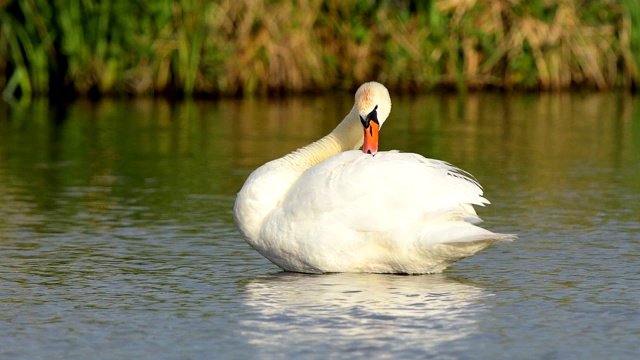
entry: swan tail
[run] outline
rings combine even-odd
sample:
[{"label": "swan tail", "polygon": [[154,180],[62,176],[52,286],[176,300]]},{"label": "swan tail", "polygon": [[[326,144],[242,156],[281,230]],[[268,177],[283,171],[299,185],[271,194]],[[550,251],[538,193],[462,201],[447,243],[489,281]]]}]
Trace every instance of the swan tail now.
[{"label": "swan tail", "polygon": [[442,271],[455,262],[471,256],[497,242],[512,241],[517,238],[516,235],[495,233],[477,226],[465,221],[452,221],[435,224],[421,230],[420,234],[417,238],[416,249],[423,257],[426,262],[432,264],[431,268],[428,272],[433,273],[437,273]]}]

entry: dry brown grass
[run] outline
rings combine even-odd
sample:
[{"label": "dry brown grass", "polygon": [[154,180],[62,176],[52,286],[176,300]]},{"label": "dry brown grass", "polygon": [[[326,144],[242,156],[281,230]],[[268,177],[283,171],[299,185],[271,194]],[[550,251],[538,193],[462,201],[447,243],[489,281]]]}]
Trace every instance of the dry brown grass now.
[{"label": "dry brown grass", "polygon": [[[0,59],[0,82],[6,93],[47,93],[50,73],[58,74],[62,58],[69,65],[62,80],[67,87],[82,94],[89,92],[147,94],[153,93],[184,94],[258,94],[317,91],[333,88],[353,88],[362,82],[377,79],[396,89],[423,91],[439,86],[462,89],[504,88],[555,90],[578,86],[604,90],[640,81],[637,66],[640,50],[632,48],[640,38],[640,6],[628,1],[626,7],[613,0],[590,2],[575,0],[435,0],[427,8],[410,8],[409,4],[426,4],[418,1],[318,0],[273,1],[269,0],[183,0],[175,2],[132,3],[120,0],[110,3],[74,2],[74,7],[56,9],[59,19],[69,19],[64,28],[55,28],[57,22],[46,18],[46,0],[30,0],[22,9],[28,10],[36,25],[20,24],[14,13],[20,7],[0,7],[0,50],[11,55]],[[134,11],[136,6],[150,11]]]},{"label": "dry brown grass", "polygon": [[[545,21],[530,14],[518,15],[513,11],[523,1],[509,0],[485,2],[486,6],[478,6],[477,1],[443,0],[438,2],[438,9],[451,17],[450,27],[461,36],[460,41],[463,45],[464,67],[465,81],[472,87],[482,87],[488,83],[507,88],[529,86],[525,78],[531,75],[531,69],[536,71],[534,85],[543,90],[554,90],[567,88],[573,85],[584,85],[604,89],[614,87],[618,78],[620,49],[628,48],[628,44],[621,43],[618,35],[619,29],[610,24],[588,25],[578,16],[577,1],[546,1],[552,5],[557,5],[551,21]],[[495,49],[492,53],[482,49],[478,50],[478,32],[494,40]],[[475,24],[476,32],[470,34],[464,30],[464,20],[467,16],[477,20]],[[526,67],[518,68],[519,64],[527,61],[528,57],[534,62],[534,69]],[[621,11],[614,1],[607,1],[610,11],[617,11],[621,16]]]}]

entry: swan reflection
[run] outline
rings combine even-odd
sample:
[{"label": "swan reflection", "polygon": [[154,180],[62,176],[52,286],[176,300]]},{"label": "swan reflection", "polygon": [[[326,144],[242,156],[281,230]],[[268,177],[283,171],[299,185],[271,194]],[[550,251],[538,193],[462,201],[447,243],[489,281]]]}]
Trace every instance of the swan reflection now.
[{"label": "swan reflection", "polygon": [[410,276],[358,274],[305,275],[292,273],[280,273],[258,277],[245,284],[245,302],[250,313],[242,320],[250,344],[258,345],[259,352],[278,354],[295,348],[299,355],[304,355],[306,350],[336,352],[347,351],[351,354],[378,354],[382,351],[404,352],[424,354],[425,350],[436,351],[454,341],[477,333],[476,318],[488,308],[484,299],[493,295],[477,287],[461,283],[442,274],[425,276]]}]

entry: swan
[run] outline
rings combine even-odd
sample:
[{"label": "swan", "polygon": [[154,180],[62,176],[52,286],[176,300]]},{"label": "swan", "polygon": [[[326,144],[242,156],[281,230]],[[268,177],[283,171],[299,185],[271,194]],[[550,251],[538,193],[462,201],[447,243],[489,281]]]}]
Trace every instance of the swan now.
[{"label": "swan", "polygon": [[378,152],[378,133],[391,111],[391,101],[388,90],[379,82],[367,82],[356,90],[354,106],[339,125],[328,135],[283,157],[266,163],[252,172],[237,195],[234,207],[234,219],[241,235],[253,248],[284,271],[307,273],[357,272],[419,274],[441,272],[455,261],[468,257],[497,241],[513,240],[515,235],[495,233],[474,225],[481,221],[472,206],[488,204],[478,183],[471,175],[443,161],[426,158],[417,154],[394,151]]}]

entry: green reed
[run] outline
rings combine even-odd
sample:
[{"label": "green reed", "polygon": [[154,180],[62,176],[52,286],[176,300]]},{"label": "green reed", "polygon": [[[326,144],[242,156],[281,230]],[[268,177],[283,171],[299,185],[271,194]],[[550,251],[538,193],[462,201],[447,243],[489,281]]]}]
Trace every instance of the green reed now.
[{"label": "green reed", "polygon": [[620,37],[621,43],[626,44],[621,49],[625,66],[629,71],[629,76],[625,81],[627,86],[633,85],[637,87],[640,83],[640,54],[640,2],[633,0],[623,0],[623,16],[621,26]]},{"label": "green reed", "polygon": [[603,0],[586,2],[575,0],[470,1],[450,0],[417,1],[369,0],[223,0],[215,1],[195,0],[134,2],[126,0],[10,0],[0,2],[0,83],[5,98],[30,98],[35,95],[69,93],[81,95],[156,94],[179,95],[239,95],[318,91],[334,88],[352,88],[364,81],[376,79],[395,89],[410,91],[426,91],[434,88],[556,90],[577,87],[601,89],[638,86],[640,53],[640,6],[636,0]]}]

